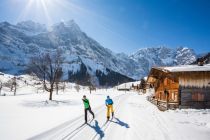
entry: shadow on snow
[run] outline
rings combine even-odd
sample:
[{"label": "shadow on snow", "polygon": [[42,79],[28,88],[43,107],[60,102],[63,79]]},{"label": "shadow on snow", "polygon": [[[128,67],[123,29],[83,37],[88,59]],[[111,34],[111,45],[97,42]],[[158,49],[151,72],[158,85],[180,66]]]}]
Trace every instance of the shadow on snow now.
[{"label": "shadow on snow", "polygon": [[115,120],[117,121],[110,120],[110,121],[119,125],[126,128],[130,128],[128,124],[122,121],[118,118],[115,117]]},{"label": "shadow on snow", "polygon": [[103,132],[98,124],[98,122],[99,121],[95,120],[95,125],[93,126],[89,124],[87,125],[94,129],[99,136],[100,136],[100,138],[101,140],[104,136],[104,132]]}]

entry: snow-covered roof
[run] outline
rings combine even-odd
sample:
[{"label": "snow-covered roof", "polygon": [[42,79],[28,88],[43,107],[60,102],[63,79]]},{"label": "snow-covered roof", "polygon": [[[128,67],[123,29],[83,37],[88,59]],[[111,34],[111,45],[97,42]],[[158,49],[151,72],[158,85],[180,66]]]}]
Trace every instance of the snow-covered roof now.
[{"label": "snow-covered roof", "polygon": [[171,67],[160,67],[160,69],[161,69],[172,72],[183,72],[198,71],[210,71],[210,64],[208,64],[203,66],[193,65],[183,65]]},{"label": "snow-covered roof", "polygon": [[135,85],[140,84],[140,81],[134,81],[136,82],[132,82],[124,83],[123,84],[116,86],[119,88],[130,88],[132,85],[133,83]]}]

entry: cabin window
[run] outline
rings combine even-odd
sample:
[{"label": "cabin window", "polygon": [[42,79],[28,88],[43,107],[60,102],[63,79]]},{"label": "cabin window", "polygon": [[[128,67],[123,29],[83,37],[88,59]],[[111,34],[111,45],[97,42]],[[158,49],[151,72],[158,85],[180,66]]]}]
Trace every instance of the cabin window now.
[{"label": "cabin window", "polygon": [[176,102],[177,100],[178,102],[178,92],[173,91],[171,94],[171,100]]},{"label": "cabin window", "polygon": [[174,101],[178,101],[178,92],[173,93],[175,94],[175,96]]},{"label": "cabin window", "polygon": [[171,98],[174,102],[175,98],[175,94],[176,93],[172,92],[171,97]]},{"label": "cabin window", "polygon": [[166,98],[165,93],[163,92],[161,92],[161,100],[165,100]]},{"label": "cabin window", "polygon": [[192,100],[195,101],[204,101],[204,94],[200,93],[193,93],[192,96]]},{"label": "cabin window", "polygon": [[163,92],[160,92],[159,94],[159,98],[160,100],[164,100],[164,96]]},{"label": "cabin window", "polygon": [[159,92],[159,100],[161,100],[161,92]]}]

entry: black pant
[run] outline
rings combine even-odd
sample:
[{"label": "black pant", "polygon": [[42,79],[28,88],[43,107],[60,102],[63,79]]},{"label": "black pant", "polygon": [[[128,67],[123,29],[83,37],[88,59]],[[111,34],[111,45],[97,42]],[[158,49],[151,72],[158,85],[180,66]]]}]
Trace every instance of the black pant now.
[{"label": "black pant", "polygon": [[85,111],[85,122],[87,122],[87,111],[89,111],[92,115],[94,119],[94,114],[91,109],[90,107],[88,108],[86,108]]}]

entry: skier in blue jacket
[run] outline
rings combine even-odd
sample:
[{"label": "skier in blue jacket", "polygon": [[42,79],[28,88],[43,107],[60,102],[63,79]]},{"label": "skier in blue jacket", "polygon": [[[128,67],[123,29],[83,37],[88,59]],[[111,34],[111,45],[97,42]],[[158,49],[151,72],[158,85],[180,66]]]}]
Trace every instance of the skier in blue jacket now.
[{"label": "skier in blue jacket", "polygon": [[109,120],[110,116],[110,111],[112,114],[112,118],[114,115],[113,105],[113,101],[108,95],[107,98],[105,101],[105,103],[107,107],[107,120]]}]

